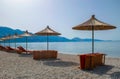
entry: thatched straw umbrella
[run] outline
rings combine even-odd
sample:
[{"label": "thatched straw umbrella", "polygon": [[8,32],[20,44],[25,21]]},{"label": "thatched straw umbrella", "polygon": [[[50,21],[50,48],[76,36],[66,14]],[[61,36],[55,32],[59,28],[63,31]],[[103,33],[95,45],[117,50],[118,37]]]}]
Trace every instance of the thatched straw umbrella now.
[{"label": "thatched straw umbrella", "polygon": [[19,34],[15,33],[12,37],[13,40],[14,38],[15,46],[15,50],[16,48],[16,38],[20,38],[21,37],[17,35]]},{"label": "thatched straw umbrella", "polygon": [[115,29],[116,27],[112,25],[105,23],[95,18],[95,15],[91,15],[93,16],[88,20],[84,22],[83,23],[76,26],[71,29],[80,30],[85,30],[92,31],[92,53],[94,53],[94,31],[97,30],[106,30]]},{"label": "thatched straw umbrella", "polygon": [[5,47],[5,41],[8,40],[8,37],[2,37],[1,40],[3,40],[4,44]]},{"label": "thatched straw umbrella", "polygon": [[[21,37],[26,37],[26,51],[27,49],[28,45],[27,44],[28,37],[34,35],[30,33],[26,30],[23,34],[19,35]],[[26,52],[26,53],[27,53],[28,52]]]},{"label": "thatched straw umbrella", "polygon": [[38,35],[47,36],[47,50],[49,50],[49,36],[56,35],[61,35],[61,34],[55,31],[48,26],[46,28],[34,34]]}]

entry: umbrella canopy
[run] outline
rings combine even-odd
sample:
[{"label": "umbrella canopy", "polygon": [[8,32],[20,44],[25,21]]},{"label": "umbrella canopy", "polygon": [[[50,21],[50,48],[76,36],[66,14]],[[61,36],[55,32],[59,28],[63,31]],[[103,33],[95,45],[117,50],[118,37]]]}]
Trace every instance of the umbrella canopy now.
[{"label": "umbrella canopy", "polygon": [[[27,51],[27,37],[32,36],[33,35],[26,30],[23,34],[19,35],[19,37],[26,37],[26,49]],[[26,52],[26,53],[27,53],[28,52]]]},{"label": "umbrella canopy", "polygon": [[2,37],[1,40],[7,40],[7,38],[6,37]]},{"label": "umbrella canopy", "polygon": [[115,29],[116,27],[112,25],[105,23],[95,18],[95,15],[91,15],[93,16],[88,20],[85,22],[74,27],[71,29],[80,30],[91,30],[89,31],[94,30],[104,30]]},{"label": "umbrella canopy", "polygon": [[34,34],[39,35],[61,35],[61,34],[55,31],[48,26],[46,28],[41,31],[40,31]]},{"label": "umbrella canopy", "polygon": [[49,47],[48,39],[49,41],[48,36],[55,35],[61,35],[61,34],[55,31],[48,26],[46,28],[41,31],[40,31],[34,34],[39,35],[47,36],[47,49],[48,51]]},{"label": "umbrella canopy", "polygon": [[26,30],[23,34],[19,35],[19,37],[26,37],[31,36],[33,35]]},{"label": "umbrella canopy", "polygon": [[19,34],[15,33],[12,37],[13,39],[18,38],[19,38],[21,37],[17,35]]},{"label": "umbrella canopy", "polygon": [[79,30],[86,30],[91,31],[92,29],[92,53],[94,53],[94,30],[104,30],[115,29],[116,27],[112,25],[105,23],[95,18],[95,15],[92,15],[92,17],[90,19],[83,23],[72,28],[72,29]]}]

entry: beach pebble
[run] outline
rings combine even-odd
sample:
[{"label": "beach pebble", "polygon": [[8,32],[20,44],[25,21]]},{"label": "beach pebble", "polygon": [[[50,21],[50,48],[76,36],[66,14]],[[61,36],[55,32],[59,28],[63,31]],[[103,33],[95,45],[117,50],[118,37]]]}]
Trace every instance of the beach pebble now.
[{"label": "beach pebble", "polygon": [[33,60],[32,55],[26,56],[28,55],[21,55],[14,53],[9,53],[2,51],[0,51],[0,79],[120,79],[120,58],[113,58],[107,57],[106,60],[105,66],[99,66],[92,70],[82,70],[78,68],[79,66],[79,57],[75,55],[60,54],[58,55],[58,59],[54,60],[56,59]]}]

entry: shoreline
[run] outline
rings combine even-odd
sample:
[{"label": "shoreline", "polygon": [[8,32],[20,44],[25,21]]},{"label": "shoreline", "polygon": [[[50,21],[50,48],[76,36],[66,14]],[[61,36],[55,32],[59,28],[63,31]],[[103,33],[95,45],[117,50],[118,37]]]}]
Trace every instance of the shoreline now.
[{"label": "shoreline", "polygon": [[[60,52],[60,54],[72,55],[76,55],[75,56],[84,54],[85,53],[77,54],[64,52]],[[112,56],[110,56],[106,55],[107,58],[120,58],[120,57]],[[86,52],[85,54],[87,54]]]},{"label": "shoreline", "polygon": [[10,53],[2,51],[0,51],[0,79],[119,79],[120,77],[120,58],[114,58],[106,57],[106,59],[105,66],[99,66],[92,70],[82,70],[78,68],[79,66],[79,57],[77,55],[63,54],[59,53],[57,59],[49,59],[33,60],[32,55],[20,55],[16,53]]}]

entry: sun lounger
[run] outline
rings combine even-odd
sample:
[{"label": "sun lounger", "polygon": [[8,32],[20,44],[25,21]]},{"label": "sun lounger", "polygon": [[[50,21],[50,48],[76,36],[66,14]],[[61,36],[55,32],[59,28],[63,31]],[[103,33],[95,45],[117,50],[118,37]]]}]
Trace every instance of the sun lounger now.
[{"label": "sun lounger", "polygon": [[6,48],[10,50],[14,50],[15,49],[9,46],[6,46]]},{"label": "sun lounger", "polygon": [[7,52],[23,52],[19,50],[11,47],[10,46],[6,46]]},{"label": "sun lounger", "polygon": [[5,51],[7,50],[6,47],[0,45],[0,50]]},{"label": "sun lounger", "polygon": [[4,47],[5,46],[0,46],[0,50],[8,52],[11,52],[13,49],[8,46]]},{"label": "sun lounger", "polygon": [[22,52],[20,53],[32,54],[33,52],[34,51],[24,49],[22,46],[18,46],[20,47],[16,47]]}]

